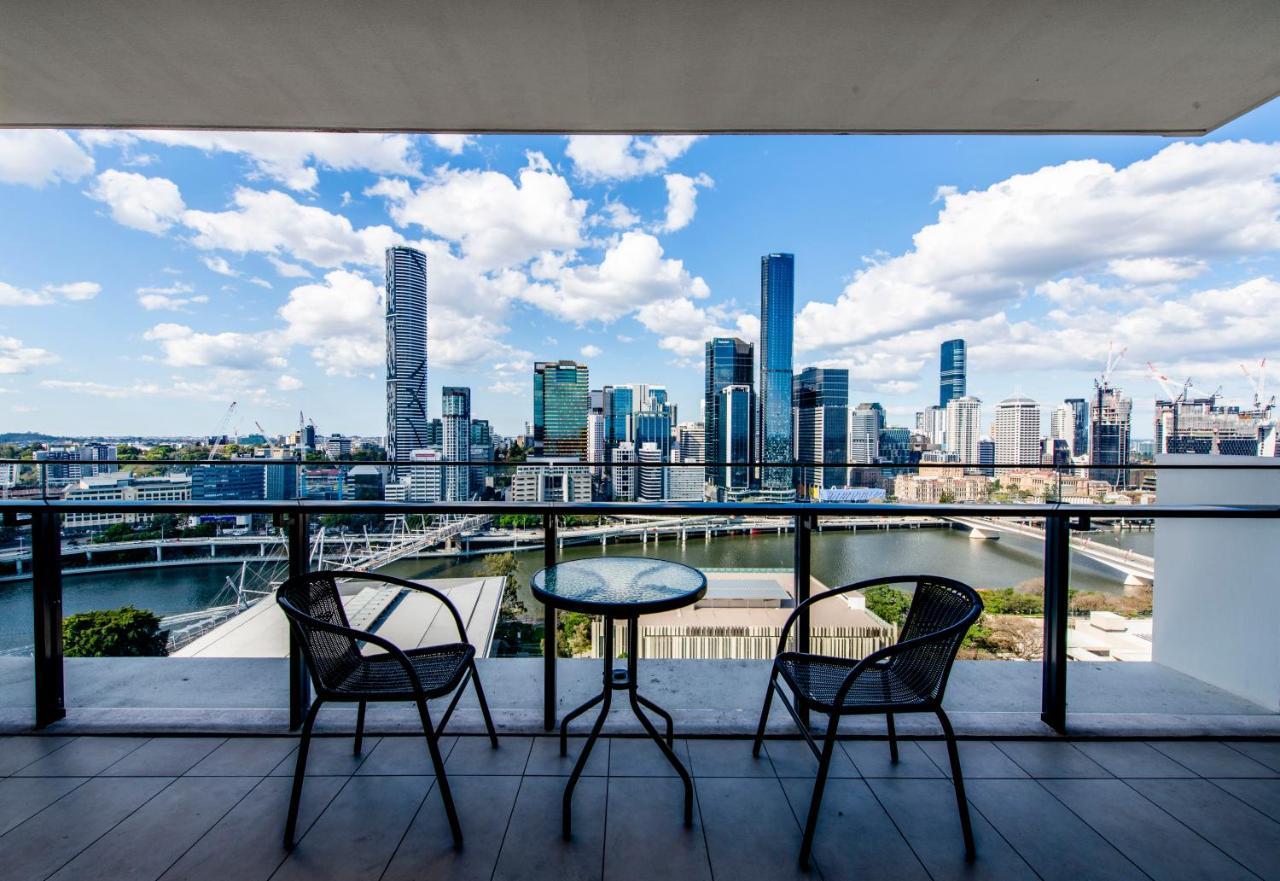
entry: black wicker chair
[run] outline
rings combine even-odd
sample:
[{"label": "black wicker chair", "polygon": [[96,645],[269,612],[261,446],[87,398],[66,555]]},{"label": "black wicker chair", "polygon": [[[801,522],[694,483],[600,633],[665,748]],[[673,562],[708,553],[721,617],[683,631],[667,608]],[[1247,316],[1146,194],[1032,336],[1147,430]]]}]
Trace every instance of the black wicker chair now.
[{"label": "black wicker chair", "polygon": [[[967,858],[976,855],[954,730],[941,706],[945,685],[962,640],[983,609],[982,600],[970,586],[945,577],[921,575],[871,579],[826,591],[798,605],[784,624],[753,747],[753,754],[758,758],[774,692],[787,708],[819,763],[800,852],[800,865],[807,868],[840,718],[852,714],[885,714],[892,762],[899,761],[893,714],[933,712],[942,726],[947,746]],[[790,629],[801,611],[821,601],[877,585],[907,584],[915,584],[914,596],[898,642],[858,660],[786,651]],[[820,750],[799,713],[812,710],[828,715],[826,735]],[[780,676],[790,688],[795,702],[789,701],[778,680]]]},{"label": "black wicker chair", "polygon": [[[360,754],[367,702],[410,701],[416,703],[455,845],[461,847],[463,838],[438,743],[468,681],[473,684],[493,749],[499,744],[474,660],[475,649],[467,642],[464,624],[456,608],[444,594],[429,586],[385,575],[337,570],[325,570],[287,579],[277,591],[277,602],[286,615],[302,650],[316,694],[302,728],[284,840],[286,849],[293,846],[310,740],[318,711],[324,702],[358,702],[354,752]],[[380,582],[433,595],[448,609],[456,624],[460,642],[403,650],[384,638],[350,627],[336,584],[340,577]],[[437,727],[432,724],[426,701],[455,693]],[[384,649],[384,653],[365,656],[357,643],[364,642]]]}]

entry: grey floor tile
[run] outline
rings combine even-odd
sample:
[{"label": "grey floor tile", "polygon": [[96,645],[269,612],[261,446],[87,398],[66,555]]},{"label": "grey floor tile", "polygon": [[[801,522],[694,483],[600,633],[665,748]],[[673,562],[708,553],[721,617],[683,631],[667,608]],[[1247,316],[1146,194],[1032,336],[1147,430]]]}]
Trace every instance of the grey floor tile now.
[{"label": "grey floor tile", "polygon": [[1156,742],[1151,743],[1158,750],[1202,777],[1279,777],[1276,771],[1223,743],[1204,741]]},{"label": "grey floor tile", "polygon": [[1211,781],[1247,804],[1276,821],[1280,821],[1280,779],[1232,778],[1216,778]]},{"label": "grey floor tile", "polygon": [[54,778],[10,778],[0,780],[0,835],[37,813],[85,782],[87,778],[58,777]]},{"label": "grey floor tile", "polygon": [[607,779],[598,777],[581,777],[573,795],[573,817],[572,840],[567,842],[562,839],[561,809],[565,780],[555,777],[524,777],[521,786],[493,876],[494,881],[527,881],[531,879],[555,879],[559,881],[586,881],[602,878]]},{"label": "grey floor tile", "polygon": [[145,744],[148,738],[122,737],[79,737],[74,741],[29,764],[15,772],[15,776],[69,776],[76,777],[96,775]]},{"label": "grey floor tile", "polygon": [[[566,757],[560,757],[558,737],[535,737],[525,770],[525,775],[550,776],[567,776],[571,773],[586,739],[585,737],[568,737]],[[595,742],[583,772],[584,776],[607,776],[609,771],[609,757],[613,739],[602,737]]]},{"label": "grey floor tile", "polygon": [[[990,741],[957,741],[963,779],[1002,778],[1027,778],[1027,774],[1019,765],[1002,752]],[[922,741],[918,745],[948,779],[952,775],[946,743],[942,741]]]},{"label": "grey floor tile", "polygon": [[[162,876],[163,881],[267,881],[287,856],[281,840],[289,801],[291,781],[281,777],[269,777],[262,780],[227,814]],[[300,803],[298,833],[303,836],[348,779],[344,777],[307,777]]]},{"label": "grey floor tile", "polygon": [[703,830],[695,799],[693,828],[685,827],[683,823],[684,785],[677,779],[658,777],[619,777],[608,780],[608,805],[605,837],[604,878],[608,881],[647,881],[656,878],[680,879],[684,881],[712,880]]},{"label": "grey floor tile", "polygon": [[774,777],[775,773],[768,754],[762,749],[759,759],[752,755],[751,742],[746,740],[726,740],[690,739],[687,744],[691,765],[686,766],[694,776],[705,777]]},{"label": "grey floor tile", "polygon": [[262,776],[271,772],[297,745],[297,739],[286,737],[234,737],[229,739],[190,769],[187,774],[193,776]]},{"label": "grey floor tile", "polygon": [[1107,770],[1080,751],[1073,744],[1062,741],[1007,741],[997,743],[1000,750],[1012,759],[1030,775],[1037,778],[1107,778],[1112,776]]},{"label": "grey floor tile", "polygon": [[1078,750],[1117,777],[1126,778],[1183,778],[1196,776],[1193,772],[1144,742],[1083,742],[1074,744]]},{"label": "grey floor tile", "polygon": [[1098,881],[1113,879],[1127,881],[1140,876],[1139,869],[1106,840],[1064,806],[1035,780],[976,780],[966,786],[971,802],[1045,881],[1077,881],[1082,878]]},{"label": "grey floor tile", "polygon": [[891,761],[890,747],[887,741],[867,740],[850,740],[840,744],[863,777],[914,778],[938,778],[944,775],[915,741],[899,741],[899,761],[895,763]]},{"label": "grey floor tile", "polygon": [[116,762],[102,772],[103,776],[181,776],[225,742],[225,738],[190,738],[165,737],[153,739]]},{"label": "grey floor tile", "polygon": [[975,881],[1020,881],[1037,877],[1025,862],[976,810],[970,811],[978,859],[969,863],[965,857],[962,833],[952,784],[946,779],[898,779],[876,778],[865,781],[934,879],[971,879]]},{"label": "grey floor tile", "polygon": [[[818,767],[818,760],[805,742],[798,740],[767,740],[764,745],[762,756],[766,753],[773,766],[775,773],[780,777],[815,777]],[[837,745],[832,755],[831,763],[828,773],[829,778],[852,778],[860,776],[858,771],[841,746]]]},{"label": "grey floor tile", "polygon": [[[609,772],[611,776],[678,776],[678,772],[672,766],[655,742],[645,736],[644,738],[615,738],[611,740],[609,759]],[[687,743],[684,739],[676,738],[674,751],[687,770],[691,766]]]},{"label": "grey floor tile", "polygon": [[[928,879],[928,874],[886,812],[864,781],[859,779],[828,779],[814,840],[813,859],[824,878],[855,878],[861,881],[910,881],[914,879]],[[787,778],[782,783],[794,815],[803,824],[808,814],[812,792],[812,779]]]},{"label": "grey floor tile", "polygon": [[[345,776],[355,773],[372,754],[382,739],[378,737],[364,738],[360,754],[354,754],[354,739],[349,736],[339,737],[316,737],[312,739],[308,755],[306,771],[307,776]],[[297,751],[295,747],[270,772],[271,776],[293,776],[296,767]]]},{"label": "grey floor tile", "polygon": [[464,834],[465,846],[460,850],[454,848],[442,800],[433,787],[409,828],[381,881],[418,881],[437,878],[452,881],[486,881],[492,876],[521,783],[520,776],[470,776],[449,774],[449,781]]},{"label": "grey floor tile", "polygon": [[57,881],[152,881],[172,865],[193,844],[216,824],[258,782],[258,778],[242,777],[191,778],[177,780],[87,848],[51,877]]},{"label": "grey floor tile", "polygon": [[1280,772],[1280,741],[1269,741],[1265,742],[1251,741],[1232,741],[1227,745],[1275,771]]},{"label": "grey floor tile", "polygon": [[1280,824],[1206,780],[1137,780],[1128,781],[1129,785],[1259,876],[1268,879],[1280,879],[1280,861],[1275,856],[1280,853]]},{"label": "grey floor tile", "polygon": [[[356,771],[356,775],[411,775],[434,776],[434,769],[431,762],[425,735],[383,737],[369,753]],[[447,736],[440,739],[439,746],[442,757],[447,758],[454,746],[456,738]]]},{"label": "grey floor tile", "polygon": [[801,871],[797,864],[802,830],[793,815],[780,781],[774,778],[701,778],[695,781],[709,855],[716,877],[741,881],[761,879],[811,878],[814,874]]},{"label": "grey floor tile", "polygon": [[74,741],[76,737],[66,736],[11,736],[0,739],[0,776],[7,776]]},{"label": "grey floor tile", "polygon": [[44,879],[70,860],[172,782],[170,778],[99,778],[90,780],[44,810],[12,829],[0,839],[0,879]]},{"label": "grey floor tile", "polygon": [[429,793],[435,778],[422,776],[353,776],[288,855],[272,877],[272,881],[376,881],[385,870],[424,799],[437,796]]},{"label": "grey floor tile", "polygon": [[1151,877],[1173,881],[1251,879],[1254,875],[1120,780],[1055,779],[1043,781],[1043,786]]},{"label": "grey floor tile", "polygon": [[534,738],[522,736],[509,735],[500,738],[498,748],[494,750],[488,737],[472,736],[459,737],[447,758],[446,769],[448,774],[475,775],[520,775],[524,772]]}]

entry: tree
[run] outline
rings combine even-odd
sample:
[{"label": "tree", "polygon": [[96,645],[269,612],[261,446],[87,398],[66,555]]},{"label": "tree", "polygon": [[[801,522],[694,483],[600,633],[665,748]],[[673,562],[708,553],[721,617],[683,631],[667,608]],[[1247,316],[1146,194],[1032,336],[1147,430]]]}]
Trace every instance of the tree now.
[{"label": "tree", "polygon": [[69,657],[167,656],[168,632],[160,629],[160,620],[153,612],[128,605],[119,609],[93,611],[71,615],[63,621],[63,640],[64,654]]},{"label": "tree", "polygon": [[885,621],[900,627],[905,621],[907,613],[910,607],[910,600],[905,593],[889,585],[877,585],[863,591],[867,609]]},{"label": "tree", "polygon": [[526,614],[527,608],[519,596],[516,576],[519,566],[515,555],[510,552],[496,554],[488,554],[483,559],[484,574],[491,577],[501,577],[505,578],[500,611],[501,617],[509,619],[521,617]]},{"label": "tree", "polygon": [[955,503],[956,499],[954,492],[943,490],[939,496],[939,503],[944,504],[948,504]]},{"label": "tree", "polygon": [[591,629],[591,616],[578,612],[562,612],[559,616],[557,639],[557,654],[561,657],[573,657],[589,654],[592,648]]},{"label": "tree", "polygon": [[92,540],[96,543],[106,543],[132,540],[135,536],[134,529],[130,524],[122,522],[117,522],[109,525]]}]

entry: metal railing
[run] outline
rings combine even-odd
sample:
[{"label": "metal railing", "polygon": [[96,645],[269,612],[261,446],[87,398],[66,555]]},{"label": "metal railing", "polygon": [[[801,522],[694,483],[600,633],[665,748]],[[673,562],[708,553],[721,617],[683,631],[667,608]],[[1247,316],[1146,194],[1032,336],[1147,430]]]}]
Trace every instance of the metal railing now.
[{"label": "metal railing", "polygon": [[[1280,505],[1164,505],[1122,506],[1090,504],[912,504],[701,502],[563,502],[513,503],[489,501],[419,503],[408,502],[303,500],[273,501],[64,501],[45,499],[0,499],[5,525],[30,525],[33,584],[35,703],[37,725],[42,728],[65,716],[62,640],[61,518],[67,514],[252,514],[272,517],[286,533],[290,576],[306,573],[310,558],[309,537],[311,517],[333,513],[397,515],[500,516],[506,514],[539,515],[543,521],[544,565],[555,565],[558,557],[558,518],[568,516],[660,515],[669,517],[750,516],[791,518],[794,537],[795,600],[799,603],[810,597],[811,537],[820,517],[982,517],[1044,520],[1044,649],[1042,663],[1041,719],[1058,731],[1065,730],[1067,711],[1067,643],[1071,530],[1088,529],[1091,518],[1138,517],[1145,519],[1280,519]],[[556,613],[548,609],[544,614],[544,721],[548,730],[554,726],[556,701]],[[297,727],[309,702],[309,684],[299,648],[290,643],[290,724]],[[1280,468],[1276,465],[1110,466],[1114,467],[1218,469],[1249,467],[1268,470]],[[809,615],[802,611],[797,630],[797,649],[807,652],[810,641]]]}]

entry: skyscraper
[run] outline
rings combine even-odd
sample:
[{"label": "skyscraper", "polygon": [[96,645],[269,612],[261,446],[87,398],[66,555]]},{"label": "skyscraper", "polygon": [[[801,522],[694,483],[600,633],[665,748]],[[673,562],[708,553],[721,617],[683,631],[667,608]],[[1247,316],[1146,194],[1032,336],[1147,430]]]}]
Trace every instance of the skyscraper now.
[{"label": "skyscraper", "polygon": [[966,345],[963,339],[945,340],[941,345],[939,406],[945,408],[951,400],[967,396],[967,382]]},{"label": "skyscraper", "polygon": [[[752,427],[755,411],[754,395],[750,385],[729,385],[720,389],[717,425],[717,460],[725,463],[723,467],[716,469],[720,478],[715,482],[722,490],[722,498],[725,493],[741,496],[750,490],[750,468],[747,464],[752,459]],[[735,462],[743,462],[743,466],[734,466]]]},{"label": "skyscraper", "polygon": [[1040,406],[1034,401],[1019,394],[998,403],[996,407],[993,435],[995,443],[995,463],[1003,465],[1035,465],[1041,461],[1041,442],[1040,437],[1041,419]]},{"label": "skyscraper", "polygon": [[[490,423],[485,419],[471,419],[470,424],[470,457],[472,461],[492,462],[494,458],[494,448]],[[492,466],[475,466],[470,469],[470,494],[477,498],[483,494],[486,486],[486,481],[492,472]]]},{"label": "skyscraper", "polygon": [[611,450],[619,443],[632,440],[632,415],[635,409],[634,393],[632,387],[623,385],[615,386],[607,385],[602,388],[602,412],[604,423],[604,445],[606,450]]},{"label": "skyscraper", "polygon": [[[758,394],[757,447],[759,461],[786,463],[792,459],[792,411],[794,292],[794,258],[793,254],[775,253],[761,257],[761,326]],[[763,468],[761,474],[761,491],[765,496],[794,497],[793,470],[789,467]]]},{"label": "skyscraper", "polygon": [[863,402],[849,412],[848,455],[850,462],[861,464],[875,464],[879,457],[879,436],[886,423],[883,407],[878,403]]},{"label": "skyscraper", "polygon": [[[705,348],[705,385],[704,408],[705,462],[725,462],[720,423],[720,414],[723,403],[721,392],[729,386],[744,386],[750,393],[753,389],[753,360],[754,350],[752,344],[737,338],[727,337],[718,337],[707,342]],[[718,486],[724,486],[725,469],[707,468],[707,477]]]},{"label": "skyscraper", "polygon": [[[1127,463],[1130,437],[1132,400],[1122,397],[1120,390],[1103,381],[1095,383],[1095,392],[1089,408],[1090,418],[1090,464],[1095,465],[1118,465]],[[1115,485],[1124,485],[1127,472],[1114,468],[1095,468],[1090,471],[1090,479],[1107,481]]]},{"label": "skyscraper", "polygon": [[[442,391],[442,450],[444,462],[470,462],[471,421],[470,416],[470,389],[465,387],[446,387]],[[446,468],[443,486],[443,498],[448,501],[461,501],[469,498],[471,483],[469,466],[452,466]]]},{"label": "skyscraper", "polygon": [[1072,409],[1073,417],[1073,431],[1071,445],[1072,456],[1088,456],[1090,448],[1089,444],[1090,418],[1088,401],[1082,398],[1069,398],[1063,402]]},{"label": "skyscraper", "polygon": [[587,417],[589,406],[589,379],[587,366],[570,360],[550,362],[536,362],[534,366],[534,438],[540,455],[548,457],[575,457],[580,461],[587,461]]},{"label": "skyscraper", "polygon": [[1049,439],[1054,440],[1059,439],[1065,441],[1066,446],[1069,456],[1075,454],[1073,447],[1075,436],[1075,430],[1074,425],[1075,417],[1073,409],[1070,405],[1064,402],[1052,410],[1050,414],[1050,424]]},{"label": "skyscraper", "polygon": [[393,246],[385,251],[386,389],[386,446],[389,460],[408,459],[411,451],[428,446],[427,406],[427,262],[425,253],[406,246]]},{"label": "skyscraper", "polygon": [[[795,378],[793,385],[797,458],[803,461],[820,462],[840,462],[847,456],[848,440],[848,371],[844,369],[817,368],[811,367],[800,372]],[[816,497],[822,489],[847,484],[846,468],[802,468],[800,478],[801,485],[807,495]]]},{"label": "skyscraper", "polygon": [[947,439],[947,451],[957,456],[960,462],[967,464],[975,464],[979,462],[979,449],[981,413],[981,402],[977,397],[966,396],[949,401],[946,409],[947,421],[946,435]]}]

